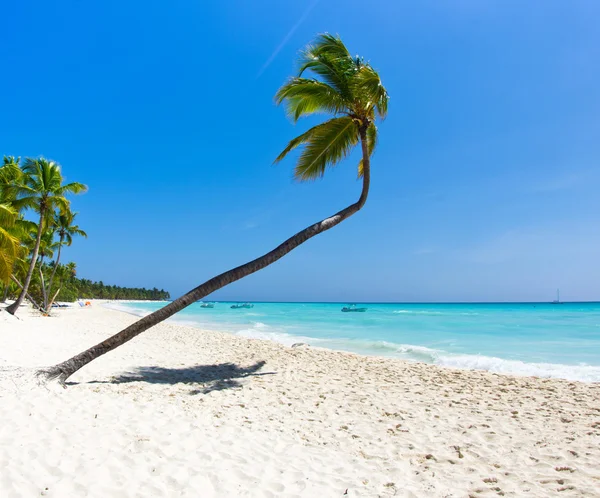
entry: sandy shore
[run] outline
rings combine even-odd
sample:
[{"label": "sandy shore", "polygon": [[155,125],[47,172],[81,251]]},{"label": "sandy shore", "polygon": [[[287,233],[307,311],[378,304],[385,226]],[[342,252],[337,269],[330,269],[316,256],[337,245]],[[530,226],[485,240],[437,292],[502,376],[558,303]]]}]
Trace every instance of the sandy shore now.
[{"label": "sandy shore", "polygon": [[239,497],[359,497],[396,496],[441,497],[514,496],[600,496],[600,385],[462,371],[304,347],[298,348],[164,323],[94,362],[73,376],[69,388],[37,386],[30,368],[56,363],[90,346],[137,319],[133,316],[94,305],[90,308],[65,309],[46,319],[22,309],[19,321],[0,311],[0,488],[2,497]]}]

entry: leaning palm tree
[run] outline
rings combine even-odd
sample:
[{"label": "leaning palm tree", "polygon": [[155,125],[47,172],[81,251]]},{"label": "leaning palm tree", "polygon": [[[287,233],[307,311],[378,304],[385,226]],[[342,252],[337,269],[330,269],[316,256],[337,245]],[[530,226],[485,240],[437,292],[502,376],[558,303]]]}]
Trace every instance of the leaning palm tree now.
[{"label": "leaning palm tree", "polygon": [[[276,162],[281,161],[291,150],[301,146],[305,147],[296,164],[295,176],[299,181],[321,178],[328,166],[333,166],[350,153],[354,146],[360,143],[362,155],[358,168],[358,174],[362,179],[362,191],[357,201],[339,212],[302,230],[271,251],[252,261],[214,277],[155,312],[145,317],[104,341],[62,363],[38,372],[40,376],[57,380],[62,383],[75,372],[93,360],[127,342],[146,330],[217,290],[272,264],[309,239],[337,225],[360,210],[366,202],[370,183],[370,158],[376,143],[377,129],[375,125],[376,118],[385,118],[388,105],[388,94],[382,85],[378,74],[369,63],[358,57],[352,57],[339,37],[324,34],[319,37],[301,53],[299,74],[281,87],[275,97],[277,103],[285,103],[288,113],[294,121],[301,117],[317,113],[333,114],[332,118],[310,129],[292,141],[277,158]],[[317,78],[307,78],[302,75],[310,70]]]},{"label": "leaning palm tree", "polygon": [[47,215],[56,209],[65,211],[70,207],[70,202],[65,196],[70,193],[77,194],[85,192],[88,188],[80,183],[70,183],[63,186],[63,179],[59,165],[53,161],[42,158],[35,159],[27,158],[23,164],[22,170],[24,174],[23,183],[16,186],[18,193],[18,200],[24,205],[35,210],[39,215],[38,229],[29,267],[23,284],[23,288],[16,301],[5,309],[10,313],[15,314],[27,294],[37,259]]},{"label": "leaning palm tree", "polygon": [[68,210],[63,213],[55,213],[54,220],[54,225],[56,228],[56,232],[59,238],[57,248],[58,246],[57,256],[47,287],[44,292],[44,306],[47,312],[49,312],[53,302],[48,302],[48,296],[50,296],[55,275],[60,262],[62,246],[71,246],[72,242],[74,236],[81,236],[87,238],[87,233],[74,224],[74,220],[77,214]]}]

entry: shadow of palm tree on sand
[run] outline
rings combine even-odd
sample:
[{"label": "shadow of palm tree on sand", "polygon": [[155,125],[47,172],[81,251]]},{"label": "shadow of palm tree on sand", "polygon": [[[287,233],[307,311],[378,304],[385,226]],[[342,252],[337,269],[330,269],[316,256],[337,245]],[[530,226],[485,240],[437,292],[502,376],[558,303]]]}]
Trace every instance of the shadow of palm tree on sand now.
[{"label": "shadow of palm tree on sand", "polygon": [[272,375],[276,372],[257,372],[265,365],[265,361],[259,361],[252,365],[244,368],[232,363],[227,363],[208,365],[200,365],[182,368],[168,368],[152,366],[136,368],[134,371],[113,377],[106,381],[93,381],[89,383],[111,383],[115,384],[135,382],[145,382],[157,384],[204,384],[200,387],[189,392],[190,395],[201,394],[206,394],[212,391],[241,387],[242,385],[237,379],[253,376]]}]

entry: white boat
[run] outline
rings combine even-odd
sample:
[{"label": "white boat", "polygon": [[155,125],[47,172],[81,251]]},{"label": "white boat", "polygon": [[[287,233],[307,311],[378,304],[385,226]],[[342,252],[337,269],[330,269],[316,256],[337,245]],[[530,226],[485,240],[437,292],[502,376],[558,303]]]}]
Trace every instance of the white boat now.
[{"label": "white boat", "polygon": [[366,312],[368,308],[364,307],[359,308],[356,304],[351,304],[347,306],[342,308],[341,311],[344,312]]},{"label": "white boat", "polygon": [[239,309],[243,308],[247,309],[255,307],[254,306],[254,305],[250,303],[240,303],[232,305],[231,305],[230,309]]},{"label": "white boat", "polygon": [[213,303],[201,303],[200,306],[202,308],[214,308],[215,306],[215,304]]},{"label": "white boat", "polygon": [[559,288],[558,290],[557,288],[557,296],[556,300],[552,301],[552,304],[563,304],[560,300]]}]

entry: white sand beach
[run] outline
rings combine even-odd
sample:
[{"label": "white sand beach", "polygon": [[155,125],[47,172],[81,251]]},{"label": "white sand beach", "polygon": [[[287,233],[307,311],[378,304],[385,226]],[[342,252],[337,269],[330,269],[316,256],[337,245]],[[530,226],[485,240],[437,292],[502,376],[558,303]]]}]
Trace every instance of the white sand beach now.
[{"label": "white sand beach", "polygon": [[94,344],[137,319],[132,315],[104,308],[97,300],[90,308],[60,309],[54,317],[44,318],[24,308],[17,319],[0,311],[0,494],[4,497],[337,497],[600,496],[600,385],[438,368],[434,366],[304,347],[296,348],[168,323],[154,328],[75,373],[67,387],[37,385],[32,374],[34,367],[55,364]]}]

